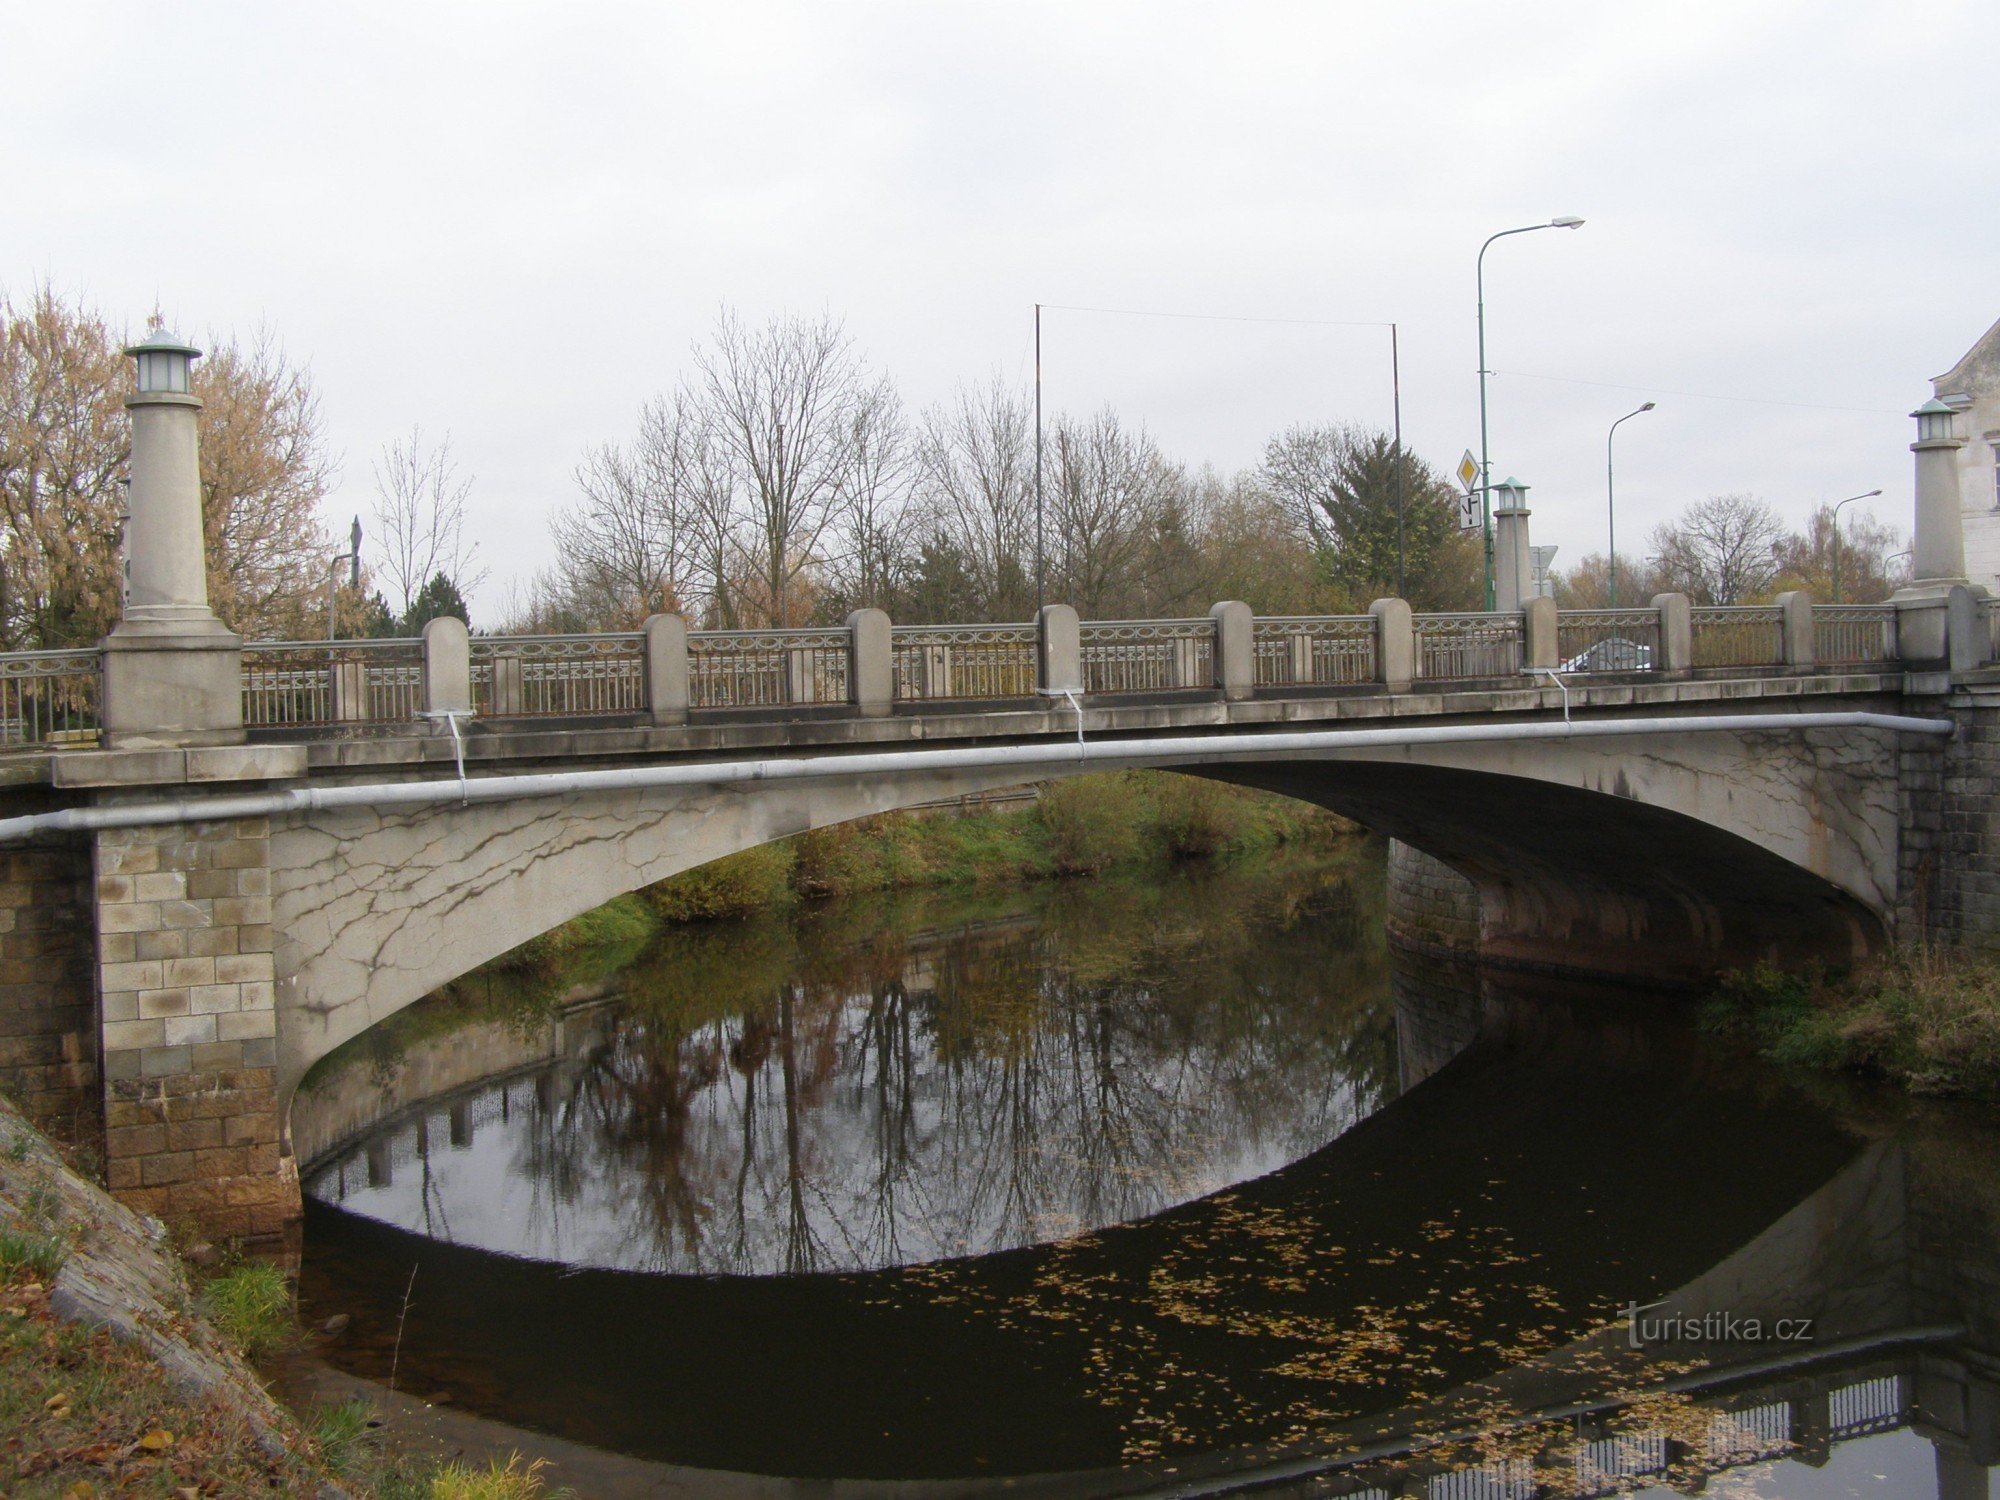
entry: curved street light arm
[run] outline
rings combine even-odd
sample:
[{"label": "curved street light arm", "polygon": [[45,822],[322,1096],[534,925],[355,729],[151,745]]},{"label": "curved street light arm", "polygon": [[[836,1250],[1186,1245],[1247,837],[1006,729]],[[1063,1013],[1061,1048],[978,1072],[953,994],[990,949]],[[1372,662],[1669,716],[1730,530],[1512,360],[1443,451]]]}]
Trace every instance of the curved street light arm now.
[{"label": "curved street light arm", "polygon": [[1485,608],[1490,611],[1494,603],[1493,564],[1493,540],[1490,497],[1491,488],[1486,385],[1488,374],[1484,335],[1483,259],[1488,248],[1500,238],[1556,227],[1579,228],[1584,221],[1573,216],[1563,216],[1549,221],[1503,230],[1489,236],[1482,244],[1476,258],[1476,280],[1480,425],[1480,488],[1486,587]]}]

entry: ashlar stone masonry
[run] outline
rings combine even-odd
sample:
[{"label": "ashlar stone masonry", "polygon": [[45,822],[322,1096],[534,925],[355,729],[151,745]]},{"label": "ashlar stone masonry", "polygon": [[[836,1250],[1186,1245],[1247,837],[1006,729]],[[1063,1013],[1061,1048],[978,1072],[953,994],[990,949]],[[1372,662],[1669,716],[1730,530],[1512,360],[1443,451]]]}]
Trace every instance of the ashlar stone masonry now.
[{"label": "ashlar stone masonry", "polygon": [[281,1235],[299,1214],[296,1175],[282,1160],[274,1073],[276,1037],[268,819],[99,832],[94,851],[105,1099],[107,1184],[124,1202],[167,1220],[198,1223],[208,1235],[261,1241]]}]

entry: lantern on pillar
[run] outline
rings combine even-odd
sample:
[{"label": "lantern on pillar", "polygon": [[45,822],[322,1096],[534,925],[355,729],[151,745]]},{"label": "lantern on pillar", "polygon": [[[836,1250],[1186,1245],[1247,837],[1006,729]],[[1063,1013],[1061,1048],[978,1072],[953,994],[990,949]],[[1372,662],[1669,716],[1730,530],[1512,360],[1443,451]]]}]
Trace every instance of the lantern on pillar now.
[{"label": "lantern on pillar", "polygon": [[1922,443],[1951,441],[1954,437],[1954,409],[1940,400],[1931,399],[1910,414],[1918,422],[1918,441]]},{"label": "lantern on pillar", "polygon": [[1526,509],[1526,495],[1530,486],[1511,476],[1494,487],[1496,511],[1511,511]]},{"label": "lantern on pillar", "polygon": [[140,394],[191,394],[191,367],[193,360],[201,356],[201,351],[188,344],[156,321],[143,341],[123,351],[135,359],[137,367],[137,389]]}]

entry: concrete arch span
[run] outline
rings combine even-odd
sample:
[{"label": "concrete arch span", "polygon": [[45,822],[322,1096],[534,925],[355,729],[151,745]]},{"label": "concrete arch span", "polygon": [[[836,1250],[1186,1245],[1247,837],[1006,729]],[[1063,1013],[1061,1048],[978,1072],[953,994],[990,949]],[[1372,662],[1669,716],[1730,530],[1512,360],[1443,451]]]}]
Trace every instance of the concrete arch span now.
[{"label": "concrete arch span", "polygon": [[[1880,942],[1894,901],[1899,822],[1893,735],[1866,729],[1826,732],[1719,731],[1633,739],[1560,739],[1306,752],[1253,763],[1199,750],[1141,763],[1256,785],[1327,806],[1443,858],[1478,881],[1484,897],[1483,947],[1497,959],[1653,980],[1691,980],[1733,963],[1855,956]],[[271,858],[278,1020],[277,1085],[283,1100],[317,1058],[418,998],[533,936],[617,896],[712,860],[812,828],[1020,782],[1019,768],[1002,767],[592,794],[385,811],[356,807],[273,820]]]}]

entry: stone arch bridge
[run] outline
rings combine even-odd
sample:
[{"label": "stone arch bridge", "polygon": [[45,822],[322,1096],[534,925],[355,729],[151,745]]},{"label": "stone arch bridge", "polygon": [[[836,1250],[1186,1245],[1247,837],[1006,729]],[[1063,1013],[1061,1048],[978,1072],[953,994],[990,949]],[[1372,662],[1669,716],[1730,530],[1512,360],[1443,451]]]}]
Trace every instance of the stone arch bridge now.
[{"label": "stone arch bridge", "polygon": [[[434,621],[421,642],[252,644],[229,652],[242,730],[133,726],[129,690],[96,654],[0,661],[20,748],[0,789],[0,842],[12,864],[0,951],[10,967],[6,1076],[40,1114],[102,1139],[110,1184],[139,1206],[251,1236],[272,1231],[294,1211],[282,1131],[290,1091],[324,1053],[441,984],[609,898],[729,853],[857,816],[1107,767],[1161,767],[1263,787],[1330,807],[1446,861],[1479,887],[1484,959],[1671,985],[1754,961],[1841,960],[1978,915],[1984,814],[1976,814],[1990,621],[1967,595],[1951,604],[1962,661],[1901,659],[1923,626],[1890,605],[1816,610],[1799,595],[1767,608],[1697,611],[1670,594],[1641,609],[1560,615],[1546,599],[1511,614],[1416,616],[1394,599],[1363,616],[1261,621],[1234,603],[1192,621],[1085,623],[1059,605],[1025,626],[898,628],[871,610],[830,631],[690,633],[667,616],[628,636],[472,640],[458,621]],[[101,686],[96,724],[57,726],[58,704],[88,703]]]}]

